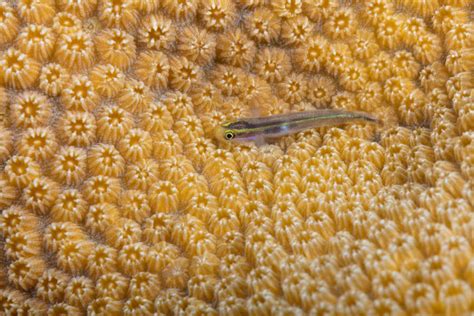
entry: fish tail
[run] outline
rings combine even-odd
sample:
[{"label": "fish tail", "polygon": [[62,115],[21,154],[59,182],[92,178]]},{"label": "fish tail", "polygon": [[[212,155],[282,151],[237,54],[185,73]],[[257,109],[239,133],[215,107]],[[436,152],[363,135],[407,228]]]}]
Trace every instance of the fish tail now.
[{"label": "fish tail", "polygon": [[372,123],[379,125],[383,125],[383,121],[371,114],[363,112],[348,112],[355,114],[355,116],[363,121],[369,122]]},{"label": "fish tail", "polygon": [[354,111],[348,111],[336,109],[332,110],[329,110],[330,115],[324,117],[328,118],[328,122],[326,123],[339,124],[354,123],[358,122],[363,123],[371,123],[379,125],[383,125],[382,120],[372,114],[364,112]]}]

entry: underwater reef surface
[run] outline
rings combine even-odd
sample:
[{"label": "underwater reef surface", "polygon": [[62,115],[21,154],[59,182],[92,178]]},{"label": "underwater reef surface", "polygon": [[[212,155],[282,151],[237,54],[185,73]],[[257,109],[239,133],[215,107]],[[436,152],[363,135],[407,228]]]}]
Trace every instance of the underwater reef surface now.
[{"label": "underwater reef surface", "polygon": [[[0,0],[0,285],[0,314],[10,315],[218,315],[401,315],[420,314],[466,315],[474,313],[474,6],[470,0],[235,0]],[[383,121],[383,125],[355,124],[319,128],[272,140],[261,146],[216,140],[214,129],[228,120],[316,109],[332,108],[367,112]]]}]

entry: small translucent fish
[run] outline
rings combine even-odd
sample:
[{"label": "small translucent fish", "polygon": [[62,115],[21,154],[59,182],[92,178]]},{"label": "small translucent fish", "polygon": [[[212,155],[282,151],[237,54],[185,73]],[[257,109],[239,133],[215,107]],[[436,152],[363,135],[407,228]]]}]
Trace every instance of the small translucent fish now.
[{"label": "small translucent fish", "polygon": [[319,110],[281,114],[272,116],[252,118],[246,118],[226,123],[216,129],[216,138],[226,141],[240,141],[244,142],[253,141],[258,145],[264,143],[265,139],[270,138],[276,138],[296,133],[304,130],[326,126],[332,126],[350,123],[360,123],[366,122],[379,124],[381,122],[376,118],[368,113],[335,109],[322,109]]}]

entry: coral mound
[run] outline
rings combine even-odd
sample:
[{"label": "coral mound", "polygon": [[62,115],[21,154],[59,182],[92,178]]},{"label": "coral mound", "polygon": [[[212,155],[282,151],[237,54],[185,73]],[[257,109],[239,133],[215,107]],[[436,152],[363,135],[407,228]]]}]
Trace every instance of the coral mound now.
[{"label": "coral mound", "polygon": [[[472,1],[464,0],[187,0],[0,0],[0,315],[272,315],[469,315],[474,313],[474,10]],[[313,129],[271,141],[263,146],[224,142],[215,138],[215,128],[226,121],[250,116],[305,111],[322,107],[369,112],[383,121],[383,126],[357,124]]]}]

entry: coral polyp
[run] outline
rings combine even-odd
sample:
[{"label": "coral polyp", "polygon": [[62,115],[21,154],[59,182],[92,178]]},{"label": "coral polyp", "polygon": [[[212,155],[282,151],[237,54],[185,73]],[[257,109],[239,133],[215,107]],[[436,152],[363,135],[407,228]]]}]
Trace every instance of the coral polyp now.
[{"label": "coral polyp", "polygon": [[256,49],[254,43],[248,39],[244,32],[239,29],[234,31],[230,31],[222,36],[218,37],[216,49],[217,49],[217,58],[230,65],[240,67],[245,67],[252,63],[255,56]]},{"label": "coral polyp", "polygon": [[128,68],[134,61],[136,57],[136,46],[134,37],[129,34],[125,31],[120,29],[105,29],[95,37],[96,48],[99,54],[99,59],[105,63],[109,63],[123,70]]},{"label": "coral polyp", "polygon": [[104,97],[109,98],[115,97],[120,91],[123,87],[125,83],[125,77],[123,73],[120,69],[116,67],[111,64],[105,65],[99,65],[95,67],[91,70],[90,77],[90,82],[97,92],[99,94]]},{"label": "coral polyp", "polygon": [[100,175],[91,177],[84,183],[83,194],[87,201],[92,204],[99,203],[110,202],[108,203],[116,202],[119,196],[120,184],[119,180],[116,178],[105,176]]},{"label": "coral polyp", "polygon": [[177,58],[175,57],[170,59],[170,69],[169,84],[171,88],[180,91],[185,92],[189,90],[193,85],[201,80],[202,75],[201,71],[197,65],[193,63],[184,57]]},{"label": "coral polyp", "polygon": [[94,86],[87,76],[73,76],[70,80],[65,86],[61,94],[61,101],[64,106],[67,110],[83,112],[81,111],[90,111],[94,110],[100,100],[100,96],[98,94],[95,90]]},{"label": "coral polyp", "polygon": [[40,177],[35,179],[24,189],[23,194],[24,203],[26,208],[31,211],[36,213],[43,214],[49,211],[56,199],[59,192],[59,188],[58,184],[45,177]]},{"label": "coral polyp", "polygon": [[153,95],[149,87],[145,85],[142,81],[132,79],[127,82],[125,82],[124,86],[121,90],[117,100],[118,105],[122,108],[127,111],[135,114],[142,113],[145,109],[151,102],[153,98]]},{"label": "coral polyp", "polygon": [[126,29],[134,29],[139,22],[138,8],[134,2],[130,0],[112,1],[105,0],[107,1],[100,1],[98,7],[98,18],[101,23],[104,27]]},{"label": "coral polyp", "polygon": [[328,17],[323,26],[323,29],[330,39],[342,39],[347,38],[350,34],[354,32],[357,26],[356,21],[355,15],[352,10],[348,9],[342,10],[342,9],[334,12]]},{"label": "coral polyp", "polygon": [[24,156],[28,156],[40,161],[44,161],[51,158],[53,154],[57,150],[58,146],[57,142],[56,137],[52,130],[48,128],[41,128],[33,128],[26,130],[24,134],[21,137],[17,144],[18,150],[19,153]]},{"label": "coral polyp", "polygon": [[56,14],[53,20],[53,24],[52,26],[54,31],[59,34],[75,32],[73,31],[79,31],[82,27],[82,21],[76,16],[70,13],[66,12],[61,12],[57,14]]},{"label": "coral polyp", "polygon": [[257,56],[255,63],[255,70],[258,75],[266,80],[271,83],[276,82],[282,81],[285,76],[291,71],[291,66],[290,59],[288,55],[284,50],[276,48],[269,49],[264,49],[261,54]]},{"label": "coral polyp", "polygon": [[74,72],[74,71],[87,70],[94,64],[95,52],[91,36],[87,32],[80,31],[69,34],[64,34],[60,36],[57,42],[57,47],[55,53],[55,60],[64,67]]},{"label": "coral polyp", "polygon": [[177,0],[165,0],[162,4],[163,9],[165,13],[175,20],[180,21],[185,21],[194,20],[196,13],[199,3],[200,2],[196,0],[186,1],[185,2]]},{"label": "coral polyp", "polygon": [[74,15],[81,19],[88,18],[96,8],[97,4],[96,0],[79,1],[69,0],[60,0],[57,5],[62,12],[66,12]]},{"label": "coral polyp", "polygon": [[18,35],[18,31],[20,26],[20,22],[14,11],[14,8],[7,2],[2,2],[0,5],[0,31],[1,29],[0,36],[0,43],[3,44],[7,43],[11,41]]},{"label": "coral polyp", "polygon": [[14,155],[6,162],[4,171],[7,178],[10,183],[16,186],[23,188],[40,175],[40,167],[32,158],[18,155]]},{"label": "coral polyp", "polygon": [[113,145],[105,144],[97,144],[90,148],[88,155],[88,167],[91,174],[98,175],[102,175],[116,177],[120,176],[124,171],[125,167],[125,163],[123,158],[118,151]]},{"label": "coral polyp", "polygon": [[54,49],[54,45],[56,40],[56,37],[52,30],[44,26],[39,25],[31,24],[20,32],[17,38],[17,45],[20,50],[24,53],[33,58],[41,62],[47,61],[51,56]]},{"label": "coral polyp", "polygon": [[39,88],[46,94],[52,97],[60,95],[63,90],[68,82],[70,78],[69,73],[61,65],[54,63],[50,63],[43,66],[39,78]]},{"label": "coral polyp", "polygon": [[144,130],[150,133],[155,133],[162,132],[165,130],[170,129],[174,122],[173,118],[168,110],[164,104],[160,102],[152,102],[143,113],[141,117],[140,127]]},{"label": "coral polyp", "polygon": [[31,88],[35,83],[38,78],[40,71],[40,63],[29,57],[17,49],[11,48],[1,53],[0,58],[0,83],[5,86],[14,89],[24,89]]},{"label": "coral polyp", "polygon": [[62,142],[66,145],[81,147],[88,147],[95,141],[96,137],[96,127],[97,129],[95,118],[93,115],[88,112],[84,112],[66,111],[60,119],[58,123],[58,131],[61,131],[60,136]]},{"label": "coral polyp", "polygon": [[31,127],[38,127],[46,125],[52,114],[52,107],[47,97],[40,93],[32,91],[27,91],[17,95],[13,101],[10,108],[11,122],[16,128],[25,129]]},{"label": "coral polyp", "polygon": [[139,30],[139,36],[140,42],[148,48],[157,50],[169,48],[175,40],[176,36],[176,31],[174,26],[171,20],[166,17],[162,15],[152,15],[147,17],[147,19],[143,21],[142,25]]},{"label": "coral polyp", "polygon": [[141,161],[136,164],[128,164],[125,176],[125,180],[128,188],[130,189],[146,191],[159,179],[158,176],[159,172],[158,165],[156,161],[150,159]]},{"label": "coral polyp", "polygon": [[54,1],[48,0],[42,0],[28,1],[20,0],[17,4],[17,8],[19,16],[27,23],[36,24],[46,24],[50,23],[56,13],[55,5]]},{"label": "coral polyp", "polygon": [[[153,147],[151,135],[147,132],[140,129],[131,129],[118,144],[118,149],[121,154],[127,161],[132,162],[137,162],[142,161],[150,157],[152,152]],[[119,159],[119,156],[116,157]]]},{"label": "coral polyp", "polygon": [[136,76],[148,86],[153,89],[159,90],[163,90],[167,88],[168,84],[168,79],[170,68],[169,60],[166,54],[159,52],[151,51],[147,51],[139,54],[135,67],[135,72]]},{"label": "coral polyp", "polygon": [[133,118],[131,114],[117,106],[112,106],[108,107],[104,107],[99,110],[97,114],[98,122],[97,131],[97,135],[102,142],[110,143],[114,144],[128,132],[132,128],[133,124]]},{"label": "coral polyp", "polygon": [[205,65],[209,63],[215,57],[216,41],[215,37],[212,33],[208,32],[204,29],[199,28],[193,25],[184,28],[177,38],[177,48],[180,53],[185,57],[191,61],[196,63],[200,65]]},{"label": "coral polyp", "polygon": [[236,16],[235,4],[231,1],[225,0],[221,1],[213,0],[209,0],[211,1],[204,2],[199,9],[198,12],[200,18],[208,30],[217,32],[221,31],[225,28],[231,23],[232,23]]},{"label": "coral polyp", "polygon": [[51,175],[58,181],[63,184],[70,185],[76,185],[80,183],[85,178],[86,172],[86,151],[82,149],[75,147],[62,147],[58,152],[53,162],[54,162],[51,169]]}]

